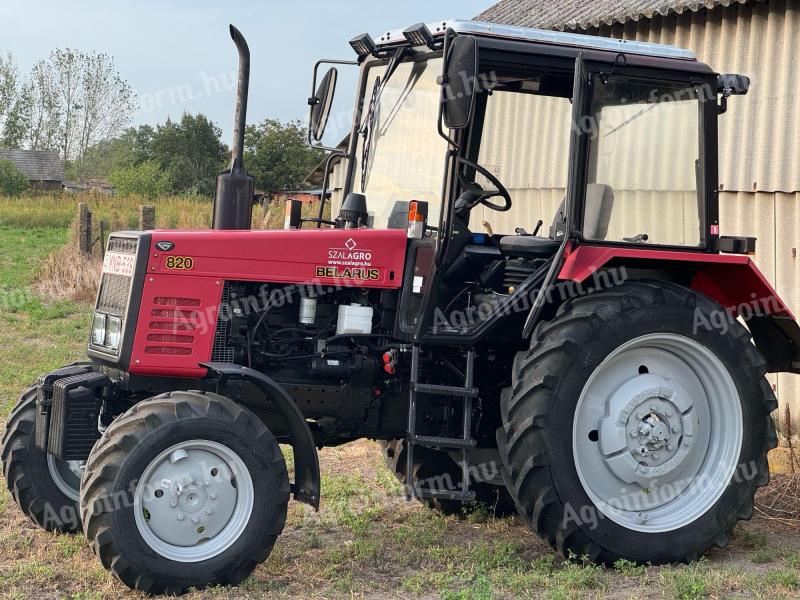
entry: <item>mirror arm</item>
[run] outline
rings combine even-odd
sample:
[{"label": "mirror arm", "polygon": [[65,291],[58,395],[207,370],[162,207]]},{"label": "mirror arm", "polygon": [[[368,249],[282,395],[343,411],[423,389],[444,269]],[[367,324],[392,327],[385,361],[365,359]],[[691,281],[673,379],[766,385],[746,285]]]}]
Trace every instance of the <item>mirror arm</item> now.
[{"label": "mirror arm", "polygon": [[444,132],[443,123],[443,115],[445,100],[446,87],[448,83],[447,74],[447,59],[450,39],[458,34],[452,28],[448,28],[445,32],[442,49],[443,48],[442,74],[439,82],[441,87],[437,126],[438,133],[452,148],[457,149],[459,145],[449,135]]},{"label": "mirror arm", "polygon": [[323,218],[324,209],[328,192],[329,176],[331,171],[332,161],[337,156],[345,159],[349,158],[348,152],[340,150],[330,152],[325,162],[322,186],[318,216],[316,220],[317,228],[321,228],[322,224],[330,224],[333,222],[325,221]]}]

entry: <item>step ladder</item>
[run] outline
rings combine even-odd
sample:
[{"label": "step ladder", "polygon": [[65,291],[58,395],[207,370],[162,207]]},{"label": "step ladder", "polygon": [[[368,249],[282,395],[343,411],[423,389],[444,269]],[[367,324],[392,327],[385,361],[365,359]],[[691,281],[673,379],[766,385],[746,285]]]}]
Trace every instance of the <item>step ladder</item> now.
[{"label": "step ladder", "polygon": [[[464,387],[419,383],[420,359],[420,346],[416,343],[412,349],[412,356],[410,380],[408,429],[406,441],[406,481],[407,499],[416,498],[428,498],[454,500],[465,502],[474,501],[475,493],[469,489],[469,450],[477,445],[471,434],[473,399],[478,397],[478,390],[473,385],[475,353],[471,348],[467,352],[464,373]],[[461,451],[462,483],[460,490],[440,490],[421,487],[413,477],[414,450],[416,446],[445,450],[456,449]],[[451,396],[460,397],[463,401],[463,409],[462,436],[457,438],[422,435],[417,434],[417,407],[425,402],[425,398],[432,395]]]}]

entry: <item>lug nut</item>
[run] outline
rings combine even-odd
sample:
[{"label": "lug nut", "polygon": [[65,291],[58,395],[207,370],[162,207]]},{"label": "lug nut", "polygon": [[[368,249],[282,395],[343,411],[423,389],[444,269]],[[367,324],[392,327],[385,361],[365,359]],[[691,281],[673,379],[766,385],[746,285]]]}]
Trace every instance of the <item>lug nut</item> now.
[{"label": "lug nut", "polygon": [[207,515],[212,515],[213,513],[213,509],[209,508],[205,511]]},{"label": "lug nut", "polygon": [[209,492],[209,498],[213,500],[217,497],[215,492],[211,491],[213,492]]},{"label": "lug nut", "polygon": [[676,426],[672,426],[671,429],[672,433],[678,433],[678,427]]},{"label": "lug nut", "polygon": [[183,514],[179,512],[176,517],[178,521],[182,521],[185,518]]},{"label": "lug nut", "polygon": [[673,446],[669,444],[666,447],[667,451],[671,451],[673,450]]},{"label": "lug nut", "polygon": [[199,518],[197,517],[192,517],[191,519],[192,523],[196,524],[197,523],[199,522]]},{"label": "lug nut", "polygon": [[660,456],[656,453],[652,455],[653,460],[657,460],[659,457]]},{"label": "lug nut", "polygon": [[631,431],[630,433],[630,437],[632,438],[636,438],[637,435],[635,431]]}]

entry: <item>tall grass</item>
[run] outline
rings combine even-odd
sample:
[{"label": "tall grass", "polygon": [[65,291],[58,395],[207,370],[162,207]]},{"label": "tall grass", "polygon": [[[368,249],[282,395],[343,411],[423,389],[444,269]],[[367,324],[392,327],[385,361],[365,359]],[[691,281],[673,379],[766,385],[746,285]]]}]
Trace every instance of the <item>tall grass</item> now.
[{"label": "tall grass", "polygon": [[110,197],[94,193],[80,194],[35,195],[16,197],[0,196],[0,225],[26,227],[67,228],[75,218],[77,202],[86,202],[92,212],[94,222],[105,221],[109,224],[112,230],[135,229],[138,225],[138,206],[143,205],[156,205],[156,225],[160,228],[206,228],[210,226],[211,218],[211,200],[203,197],[167,197],[154,199],[136,196]]},{"label": "tall grass", "polygon": [[[36,195],[13,197],[0,196],[0,226],[67,228],[72,224],[76,216],[78,202],[86,202],[92,213],[93,223],[96,227],[100,221],[106,221],[112,230],[138,229],[138,209],[140,205],[154,205],[156,209],[156,227],[162,229],[205,229],[211,226],[212,203],[210,199],[202,197],[186,197],[174,196],[155,199],[137,196],[109,197],[94,193],[80,194]],[[274,229],[283,227],[284,205],[268,204],[264,207],[255,206],[253,210],[253,229]],[[303,205],[303,217],[316,217],[318,213],[318,203]],[[326,206],[325,219],[330,218],[330,203]]]}]

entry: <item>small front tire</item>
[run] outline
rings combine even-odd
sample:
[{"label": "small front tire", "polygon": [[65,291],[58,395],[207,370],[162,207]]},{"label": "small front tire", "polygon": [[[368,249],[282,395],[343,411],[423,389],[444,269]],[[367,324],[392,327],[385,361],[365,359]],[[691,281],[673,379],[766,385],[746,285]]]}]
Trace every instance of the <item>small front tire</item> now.
[{"label": "small front tire", "polygon": [[148,593],[182,594],[191,587],[240,583],[268,556],[285,524],[290,489],[285,461],[275,437],[254,414],[227,398],[211,393],[184,391],[165,394],[139,403],[112,423],[90,455],[81,490],[81,509],[86,537],[102,564],[127,586]]}]

